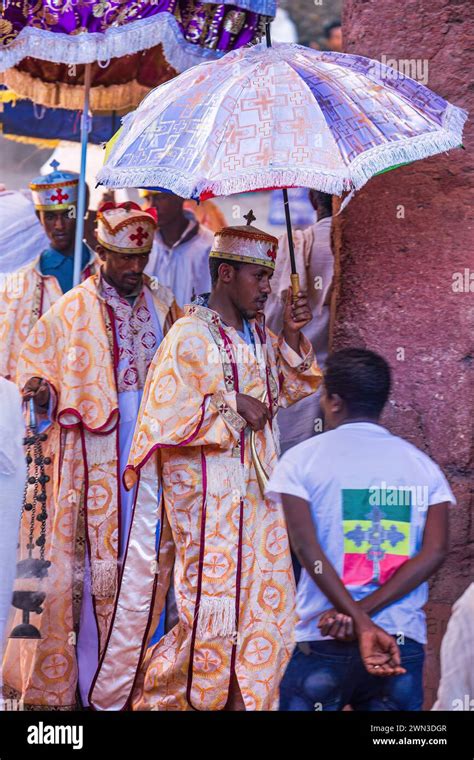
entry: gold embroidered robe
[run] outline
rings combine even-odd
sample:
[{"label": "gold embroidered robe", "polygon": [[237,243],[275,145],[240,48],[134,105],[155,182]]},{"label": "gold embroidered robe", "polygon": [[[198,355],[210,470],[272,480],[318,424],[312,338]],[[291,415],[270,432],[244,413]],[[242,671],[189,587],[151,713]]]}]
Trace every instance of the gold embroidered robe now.
[{"label": "gold embroidered robe", "polygon": [[[6,376],[15,382],[17,364],[21,349],[26,339],[37,321],[63,294],[57,278],[51,275],[43,275],[39,270],[40,256],[28,265],[15,272],[5,275],[3,288],[0,292],[0,375]],[[96,265],[92,258],[83,271],[83,279],[88,277],[94,272]]]},{"label": "gold embroidered robe", "polygon": [[[120,524],[119,451],[118,429],[119,415],[116,380],[118,355],[112,312],[100,295],[100,274],[91,277],[59,299],[35,325],[23,346],[19,359],[17,381],[20,389],[31,376],[43,377],[54,390],[56,403],[45,452],[51,457],[51,480],[48,484],[46,544],[45,558],[52,563],[46,578],[41,581],[16,580],[15,590],[30,588],[46,592],[42,614],[31,614],[30,621],[41,631],[41,640],[9,639],[3,663],[4,695],[23,700],[25,709],[76,709],[77,668],[76,647],[80,621],[86,542],[90,559],[92,596],[99,637],[99,650],[103,649],[114,604],[118,568],[117,563]],[[154,308],[164,335],[179,314],[171,290],[156,284],[151,291]],[[20,558],[25,557],[30,513],[24,512],[20,529]],[[18,611],[12,624],[17,625],[22,613]],[[34,538],[39,534],[40,526],[36,524]]]},{"label": "gold embroidered robe", "polygon": [[[252,321],[255,351],[211,309],[190,305],[162,343],[149,370],[129,461],[139,478],[151,483],[158,473],[163,492],[162,504],[138,494],[128,549],[110,636],[91,696],[92,705],[101,710],[118,710],[130,705],[135,710],[221,710],[227,702],[231,674],[235,672],[247,710],[276,709],[279,683],[293,648],[294,608],[294,579],[284,515],[280,507],[262,498],[250,445],[250,431],[236,410],[236,391],[261,398],[266,390],[272,413],[317,390],[322,376],[308,341],[302,337],[303,359],[279,338]],[[172,563],[179,623],[156,644],[147,646],[164,604]],[[256,452],[268,475],[277,461],[276,423],[255,434]],[[161,539],[156,562],[154,525],[161,518]]]}]

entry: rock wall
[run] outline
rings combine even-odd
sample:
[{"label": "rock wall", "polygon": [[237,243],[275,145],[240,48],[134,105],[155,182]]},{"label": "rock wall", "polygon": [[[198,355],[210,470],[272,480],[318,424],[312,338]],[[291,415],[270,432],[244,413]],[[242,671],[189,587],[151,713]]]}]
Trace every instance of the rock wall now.
[{"label": "rock wall", "polygon": [[[372,179],[352,200],[336,220],[335,236],[338,278],[332,348],[354,345],[366,347],[381,353],[391,364],[394,374],[394,388],[384,421],[390,430],[414,443],[438,462],[449,479],[458,501],[451,518],[451,549],[447,561],[430,583],[430,599],[427,607],[429,640],[426,674],[426,708],[434,701],[439,675],[439,645],[449,617],[451,605],[473,579],[473,525],[472,516],[474,388],[474,235],[473,231],[474,183],[474,162],[472,150],[473,117],[465,128],[464,150],[460,149],[403,167]],[[474,114],[473,60],[471,31],[474,21],[473,1],[451,2],[444,0],[407,0],[402,4],[384,0],[345,0],[343,15],[343,32],[346,51],[378,59],[414,60],[426,86]]]}]

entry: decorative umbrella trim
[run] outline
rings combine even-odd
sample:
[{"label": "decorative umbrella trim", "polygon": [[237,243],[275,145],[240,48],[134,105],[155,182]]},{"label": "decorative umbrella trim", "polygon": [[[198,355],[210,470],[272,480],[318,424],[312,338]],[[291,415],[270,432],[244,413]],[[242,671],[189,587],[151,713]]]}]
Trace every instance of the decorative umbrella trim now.
[{"label": "decorative umbrella trim", "polygon": [[360,189],[373,175],[395,165],[414,161],[460,146],[462,141],[462,130],[467,117],[467,111],[449,104],[443,117],[443,127],[426,134],[418,135],[392,144],[376,146],[359,155],[344,169],[331,172],[313,171],[307,167],[289,171],[276,168],[237,172],[231,177],[212,182],[204,178],[198,182],[191,182],[188,174],[167,168],[156,169],[142,168],[134,170],[130,167],[122,169],[104,166],[98,174],[98,181],[110,187],[161,187],[168,188],[181,197],[198,199],[203,193],[211,193],[216,196],[233,194],[266,188],[292,186],[313,187],[330,194],[341,195],[344,191]]},{"label": "decorative umbrella trim", "polygon": [[[78,85],[72,85],[60,82],[46,82],[38,77],[33,77],[29,73],[13,68],[0,75],[0,82],[6,85],[23,98],[26,98],[42,106],[56,108],[66,108],[72,110],[83,110],[84,94],[83,87]],[[124,110],[136,107],[152,88],[141,84],[135,80],[125,83],[106,86],[92,86],[90,92],[90,107],[93,112],[100,111]]]},{"label": "decorative umbrella trim", "polygon": [[393,144],[385,144],[371,148],[358,156],[350,163],[348,167],[353,184],[353,188],[358,190],[375,174],[398,164],[408,163],[434,155],[461,146],[463,126],[468,116],[467,112],[449,103],[443,116],[443,126],[431,132],[400,140]]},{"label": "decorative umbrella trim", "polygon": [[128,187],[158,187],[167,188],[177,195],[186,198],[199,199],[201,194],[208,191],[215,196],[239,193],[268,188],[298,186],[310,187],[317,186],[325,192],[339,194],[344,190],[351,189],[352,185],[349,180],[329,174],[302,169],[297,171],[270,169],[236,174],[231,178],[214,182],[204,179],[200,182],[191,184],[189,174],[175,171],[168,168],[152,170],[143,168],[134,170],[129,167],[123,169],[111,168],[104,166],[97,175],[98,182],[109,187],[119,188]]},{"label": "decorative umbrella trim", "polygon": [[83,64],[133,54],[155,46],[158,42],[162,44],[166,60],[172,67],[181,72],[196,64],[222,57],[226,52],[203,47],[195,43],[189,42],[183,38],[176,18],[168,12],[164,12],[150,18],[140,19],[116,28],[110,28],[104,33],[84,33],[73,35],[56,34],[49,31],[32,27],[25,27],[8,47],[0,53],[0,72],[17,65],[24,57],[29,56],[56,63]]}]

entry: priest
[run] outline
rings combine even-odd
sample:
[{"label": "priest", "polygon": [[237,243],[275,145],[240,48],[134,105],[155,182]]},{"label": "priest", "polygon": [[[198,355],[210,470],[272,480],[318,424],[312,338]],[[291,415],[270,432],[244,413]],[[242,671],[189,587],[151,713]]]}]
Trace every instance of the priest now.
[{"label": "priest", "polygon": [[[278,687],[293,646],[294,608],[294,580],[285,520],[280,506],[270,504],[263,496],[264,485],[278,458],[276,411],[317,390],[322,377],[309,342],[300,331],[312,316],[303,292],[293,301],[288,293],[281,335],[277,336],[265,329],[263,310],[268,295],[278,247],[277,239],[251,225],[251,214],[247,225],[225,228],[216,233],[210,254],[211,292],[198,298],[168,333],[150,368],[125,477],[128,487],[157,477],[164,495],[161,504],[138,492],[128,551],[112,629],[90,700],[97,709],[117,710],[129,705],[135,710],[269,710],[277,707]],[[149,643],[164,602],[173,563],[178,622],[158,643]],[[162,525],[161,542],[156,552],[153,527],[159,519]]]},{"label": "priest", "polygon": [[[97,241],[102,270],[60,298],[34,326],[21,351],[17,378],[25,400],[34,399],[39,420],[50,425],[47,432],[53,479],[48,485],[45,559],[51,562],[47,577],[38,582],[38,589],[46,594],[42,612],[30,614],[30,621],[42,634],[39,640],[9,639],[4,664],[4,690],[9,698],[22,699],[25,709],[71,709],[88,705],[88,693],[105,643],[114,606],[119,570],[126,547],[134,493],[120,487],[147,373],[158,346],[179,314],[171,292],[143,274],[152,244],[156,224],[154,216],[141,210],[137,204],[105,204],[98,212]],[[29,512],[24,512],[21,525],[20,552],[40,534],[40,524],[31,538]],[[77,686],[80,702],[76,701]]]},{"label": "priest", "polygon": [[[35,323],[62,295],[73,287],[74,245],[77,214],[77,200],[79,177],[76,173],[59,169],[58,161],[52,161],[53,171],[32,181],[30,186],[36,213],[49,241],[49,246],[37,252],[29,263],[4,277],[0,294],[0,374],[15,380],[17,361],[22,346]],[[81,267],[83,280],[91,275],[96,268],[94,252],[83,242]]]}]

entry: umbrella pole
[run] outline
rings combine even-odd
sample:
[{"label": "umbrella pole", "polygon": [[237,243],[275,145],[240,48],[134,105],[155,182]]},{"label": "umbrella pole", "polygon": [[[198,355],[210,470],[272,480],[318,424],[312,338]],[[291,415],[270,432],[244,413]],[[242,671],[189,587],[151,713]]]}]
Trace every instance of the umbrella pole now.
[{"label": "umbrella pole", "polygon": [[[300,289],[299,276],[296,270],[296,266],[293,240],[291,219],[289,205],[288,193],[287,188],[282,188],[287,232],[290,257],[291,273],[290,278],[293,298],[295,299]],[[270,28],[270,21],[265,24],[266,43],[268,48],[272,46]]]},{"label": "umbrella pole", "polygon": [[84,231],[84,224],[86,192],[86,170],[87,148],[89,129],[89,99],[91,80],[91,65],[89,62],[85,67],[84,94],[84,104],[81,119],[81,153],[80,176],[79,180],[76,224],[74,258],[74,265],[73,286],[79,285],[81,279],[82,263],[82,250]]},{"label": "umbrella pole", "polygon": [[286,187],[282,189],[283,196],[287,233],[290,258],[291,272],[290,278],[293,298],[296,298],[300,288],[299,276],[296,270],[296,265],[293,240],[291,219],[289,205],[288,192]]}]

